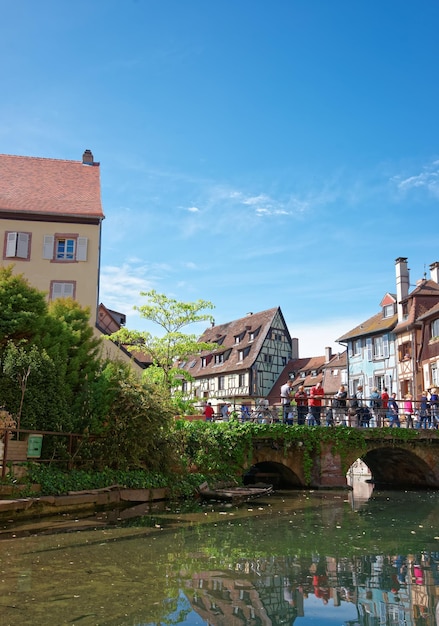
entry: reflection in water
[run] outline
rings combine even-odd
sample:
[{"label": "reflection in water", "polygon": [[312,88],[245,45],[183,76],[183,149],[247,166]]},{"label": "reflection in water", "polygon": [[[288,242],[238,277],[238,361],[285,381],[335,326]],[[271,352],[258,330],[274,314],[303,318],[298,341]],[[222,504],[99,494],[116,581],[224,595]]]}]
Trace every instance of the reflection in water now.
[{"label": "reflection in water", "polygon": [[[347,492],[284,492],[239,506],[216,504],[156,508],[148,510],[131,509],[75,522],[96,527],[74,532],[60,532],[61,526],[71,529],[76,520],[64,518],[56,533],[11,537],[11,528],[0,543],[1,577],[0,626],[14,625],[145,626],[168,624],[224,626],[337,625],[385,625],[434,626],[439,593],[439,492],[376,492],[360,506],[352,506]],[[142,516],[130,517],[134,512]]]}]

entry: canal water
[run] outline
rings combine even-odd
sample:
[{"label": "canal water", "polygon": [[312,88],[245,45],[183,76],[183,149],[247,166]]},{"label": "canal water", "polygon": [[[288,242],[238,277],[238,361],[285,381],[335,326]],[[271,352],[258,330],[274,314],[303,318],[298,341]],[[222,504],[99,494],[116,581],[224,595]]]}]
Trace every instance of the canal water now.
[{"label": "canal water", "polygon": [[0,525],[0,567],[1,571],[0,626],[97,626],[207,625],[212,626],[422,625],[437,626],[439,591],[439,492],[417,492],[371,491],[371,486],[363,482],[352,494],[344,491],[304,491],[282,492],[237,505],[198,502],[129,507],[122,510],[78,516],[62,515],[53,520],[7,521]]}]

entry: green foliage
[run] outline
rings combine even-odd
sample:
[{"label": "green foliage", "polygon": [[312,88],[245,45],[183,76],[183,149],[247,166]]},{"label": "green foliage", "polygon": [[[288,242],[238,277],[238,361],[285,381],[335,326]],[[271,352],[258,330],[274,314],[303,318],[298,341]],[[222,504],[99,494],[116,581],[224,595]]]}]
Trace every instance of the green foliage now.
[{"label": "green foliage", "polygon": [[152,359],[153,364],[163,372],[163,383],[169,391],[176,385],[176,378],[189,377],[187,372],[175,366],[177,361],[182,361],[201,350],[210,350],[216,348],[217,344],[199,343],[196,335],[181,332],[186,326],[204,321],[212,322],[213,318],[210,314],[202,312],[206,309],[213,309],[213,303],[201,299],[194,302],[180,302],[153,290],[139,294],[148,298],[148,304],[136,308],[140,313],[141,317],[158,326],[162,335],[158,337],[146,331],[136,331],[123,328],[111,336],[112,340],[126,345],[130,350],[144,353]]},{"label": "green foliage", "polygon": [[167,397],[163,395],[163,387],[140,381],[127,364],[117,363],[108,363],[102,373],[98,383],[98,390],[103,403],[92,425],[95,432],[103,435],[92,445],[97,465],[126,470],[140,467],[152,470],[164,470],[173,457],[169,434],[173,411]]},{"label": "green foliage", "polygon": [[244,467],[248,467],[251,460],[255,441],[262,439],[271,439],[283,446],[285,454],[294,446],[302,456],[305,480],[310,484],[315,464],[315,458],[320,452],[322,444],[332,445],[333,454],[340,456],[345,471],[348,471],[347,461],[352,450],[357,450],[360,457],[367,449],[366,438],[387,439],[394,443],[401,441],[407,442],[416,438],[418,434],[417,430],[388,428],[376,429],[359,429],[343,427],[333,428],[301,426],[290,426],[282,424],[264,424],[240,423],[231,421],[224,423],[192,422],[181,420],[176,422],[176,443],[183,466],[187,469],[194,468],[205,474],[213,473],[228,475],[240,475]]},{"label": "green foliage", "polygon": [[31,286],[22,274],[13,274],[13,265],[5,267],[0,267],[0,354],[9,342],[12,341],[17,344],[22,341],[34,341],[35,337],[40,333],[44,326],[45,317],[47,313],[47,306],[44,294]]},{"label": "green foliage", "polygon": [[13,415],[17,417],[17,426],[42,430],[68,430],[71,426],[68,408],[62,389],[63,381],[60,370],[44,349],[40,349],[34,344],[23,343],[18,346],[9,341],[4,351],[1,369],[3,376],[0,377],[0,393],[4,404]]},{"label": "green foliage", "polygon": [[[102,471],[73,470],[69,472],[63,471],[56,467],[42,464],[29,463],[26,478],[26,484],[40,484],[40,495],[62,495],[72,491],[79,491],[104,488],[116,485],[122,488],[143,489],[168,488],[172,497],[189,497],[195,494],[198,486],[207,478],[203,475],[195,474],[183,476],[140,470],[123,471],[107,468]],[[10,476],[4,483],[11,484]]]}]

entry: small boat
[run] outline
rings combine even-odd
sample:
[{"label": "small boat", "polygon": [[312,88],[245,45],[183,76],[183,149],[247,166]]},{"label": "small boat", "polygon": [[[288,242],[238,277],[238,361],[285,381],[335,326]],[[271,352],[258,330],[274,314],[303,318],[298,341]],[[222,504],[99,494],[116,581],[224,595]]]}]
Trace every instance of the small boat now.
[{"label": "small boat", "polygon": [[200,498],[204,500],[237,501],[250,499],[266,495],[273,491],[273,485],[259,484],[243,486],[230,486],[211,488],[206,482],[199,486],[198,491]]}]

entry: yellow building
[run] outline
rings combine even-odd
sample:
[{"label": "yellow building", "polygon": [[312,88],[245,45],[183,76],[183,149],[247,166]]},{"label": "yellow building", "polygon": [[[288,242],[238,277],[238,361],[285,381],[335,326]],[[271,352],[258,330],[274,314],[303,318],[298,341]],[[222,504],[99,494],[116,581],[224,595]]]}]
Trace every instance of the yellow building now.
[{"label": "yellow building", "polygon": [[[2,266],[13,265],[15,273],[24,275],[31,285],[47,294],[48,301],[61,297],[73,297],[81,306],[90,308],[90,322],[98,335],[107,334],[102,325],[105,308],[99,305],[99,288],[101,237],[101,228],[104,217],[101,201],[99,163],[95,162],[91,150],[85,150],[81,161],[6,155],[0,155],[0,262]],[[129,354],[108,341],[103,344],[103,356],[133,361]],[[116,330],[113,323],[111,331]]]}]

